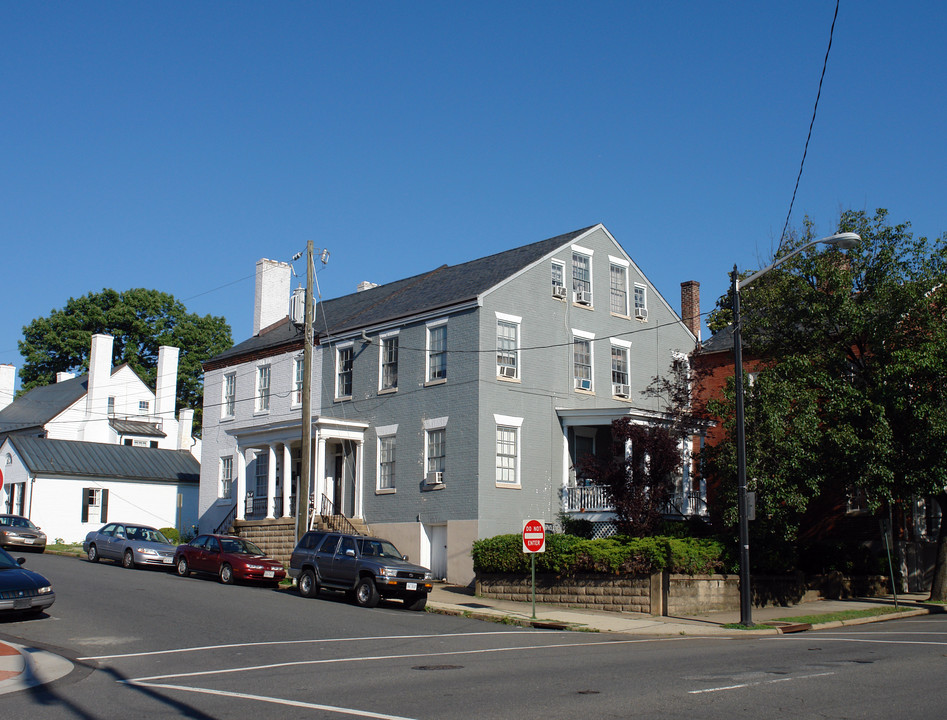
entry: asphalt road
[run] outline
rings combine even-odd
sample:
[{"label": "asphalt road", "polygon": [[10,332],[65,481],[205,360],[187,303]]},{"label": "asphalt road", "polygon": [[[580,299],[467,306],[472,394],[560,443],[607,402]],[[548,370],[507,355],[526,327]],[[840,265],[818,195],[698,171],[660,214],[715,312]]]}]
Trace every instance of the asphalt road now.
[{"label": "asphalt road", "polygon": [[124,570],[120,566],[46,555],[29,555],[27,565],[51,578],[58,597],[48,616],[35,620],[0,620],[0,638],[61,653],[77,662],[74,673],[44,688],[2,696],[3,717],[112,718],[357,717],[434,719],[501,718],[731,718],[735,717],[874,718],[940,716],[947,705],[947,615],[936,615],[821,632],[750,638],[653,637],[532,630],[428,613],[412,613],[393,603],[369,611],[349,604],[341,596],[304,600],[294,592],[247,586],[223,586],[211,579],[181,578],[160,571]]}]

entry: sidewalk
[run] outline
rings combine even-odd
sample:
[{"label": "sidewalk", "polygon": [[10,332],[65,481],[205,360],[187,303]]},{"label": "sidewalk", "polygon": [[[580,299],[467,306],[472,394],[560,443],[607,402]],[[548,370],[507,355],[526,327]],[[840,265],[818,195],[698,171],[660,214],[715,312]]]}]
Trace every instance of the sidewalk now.
[{"label": "sidewalk", "polygon": [[74,668],[73,663],[65,658],[53,653],[0,640],[0,695],[51,682],[68,674]]},{"label": "sidewalk", "polygon": [[776,618],[817,615],[826,616],[843,611],[875,609],[884,606],[894,608],[893,596],[844,600],[822,600],[785,607],[753,608],[752,618],[755,625],[772,623],[774,627],[748,630],[728,629],[724,625],[740,623],[740,611],[725,611],[682,617],[664,617],[628,612],[612,612],[536,603],[536,619],[532,619],[532,603],[489,599],[475,596],[472,590],[464,587],[436,583],[428,599],[428,608],[434,612],[465,616],[481,620],[555,629],[654,635],[706,635],[736,636],[776,634],[875,622],[916,615],[947,611],[944,606],[925,603],[928,593],[919,593],[897,596],[901,612],[863,618],[803,625],[775,622]]}]

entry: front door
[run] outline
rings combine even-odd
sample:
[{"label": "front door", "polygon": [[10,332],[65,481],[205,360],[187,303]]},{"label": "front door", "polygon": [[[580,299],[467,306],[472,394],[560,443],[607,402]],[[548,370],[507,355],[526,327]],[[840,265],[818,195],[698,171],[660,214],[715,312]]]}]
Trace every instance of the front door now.
[{"label": "front door", "polygon": [[445,579],[447,576],[447,525],[435,525],[431,527],[431,571],[436,579]]}]

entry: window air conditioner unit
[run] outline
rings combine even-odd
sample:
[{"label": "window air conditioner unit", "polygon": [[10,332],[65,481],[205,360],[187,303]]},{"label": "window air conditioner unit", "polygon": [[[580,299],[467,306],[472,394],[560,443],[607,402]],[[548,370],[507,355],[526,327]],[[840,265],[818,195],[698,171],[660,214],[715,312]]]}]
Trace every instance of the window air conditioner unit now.
[{"label": "window air conditioner unit", "polygon": [[506,378],[516,378],[516,368],[513,366],[503,365],[505,366],[499,366],[498,371],[498,376]]},{"label": "window air conditioner unit", "polygon": [[635,318],[643,320],[647,320],[648,316],[648,309],[641,307],[635,307]]},{"label": "window air conditioner unit", "polygon": [[567,294],[565,286],[559,285],[552,285],[552,297],[559,299],[565,299]]},{"label": "window air conditioner unit", "polygon": [[431,471],[433,472],[428,472],[425,478],[425,485],[430,486],[443,485],[443,471]]},{"label": "window air conditioner unit", "polygon": [[575,302],[579,304],[590,306],[592,305],[592,293],[588,291],[577,291],[575,294]]},{"label": "window air conditioner unit", "polygon": [[592,386],[591,379],[575,379],[575,385],[576,389],[585,390],[591,390]]},{"label": "window air conditioner unit", "polygon": [[615,396],[627,398],[630,394],[630,387],[625,384],[613,384],[613,393]]}]

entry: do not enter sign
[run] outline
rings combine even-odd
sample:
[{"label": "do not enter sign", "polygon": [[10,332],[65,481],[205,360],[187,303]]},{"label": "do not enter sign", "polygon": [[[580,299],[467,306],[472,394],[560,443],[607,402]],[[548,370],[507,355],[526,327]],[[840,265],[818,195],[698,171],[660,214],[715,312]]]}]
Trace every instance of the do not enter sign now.
[{"label": "do not enter sign", "polygon": [[545,531],[543,523],[538,520],[533,519],[525,521],[523,531],[523,553],[539,553],[545,551]]}]

